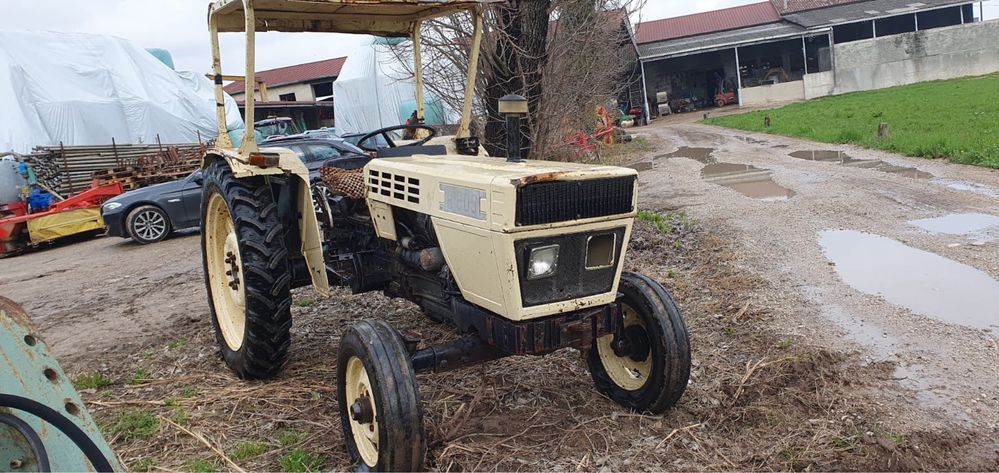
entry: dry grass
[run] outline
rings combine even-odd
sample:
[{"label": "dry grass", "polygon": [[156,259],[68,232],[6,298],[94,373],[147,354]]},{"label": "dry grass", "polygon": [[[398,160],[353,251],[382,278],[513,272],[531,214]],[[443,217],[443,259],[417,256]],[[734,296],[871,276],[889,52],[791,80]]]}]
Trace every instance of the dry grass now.
[{"label": "dry grass", "polygon": [[[890,365],[865,365],[846,355],[819,350],[780,332],[759,292],[764,282],[740,269],[727,243],[687,224],[662,227],[640,221],[632,243],[629,266],[667,284],[683,309],[693,341],[694,361],[690,386],[677,409],[657,418],[626,412],[595,392],[581,354],[570,349],[542,358],[511,358],[453,373],[420,376],[428,441],[428,468],[442,471],[601,470],[805,470],[991,469],[996,465],[974,463],[961,452],[981,440],[956,428],[943,434],[886,428],[892,407],[877,405],[874,395],[890,386]],[[144,413],[159,420],[154,436],[107,435],[123,461],[132,470],[197,471],[214,468],[266,471],[314,468],[348,470],[335,398],[335,353],[341,330],[349,323],[363,317],[385,317],[401,330],[419,333],[430,342],[453,337],[449,329],[429,322],[408,302],[338,292],[334,298],[296,307],[292,358],[281,377],[269,382],[243,382],[234,378],[220,362],[207,318],[178,323],[171,336],[187,342],[171,350],[169,339],[123,346],[94,357],[103,363],[99,371],[116,382],[109,387],[83,393],[95,417],[109,429],[125,413]],[[127,385],[139,368],[150,371],[151,380],[139,385]],[[71,366],[70,371],[93,373],[99,365]],[[247,459],[236,451],[253,451]]]}]

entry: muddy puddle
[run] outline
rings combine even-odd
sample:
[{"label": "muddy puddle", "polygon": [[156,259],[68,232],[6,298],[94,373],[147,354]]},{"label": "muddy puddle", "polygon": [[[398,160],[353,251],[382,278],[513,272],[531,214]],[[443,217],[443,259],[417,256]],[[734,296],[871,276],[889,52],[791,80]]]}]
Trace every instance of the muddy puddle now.
[{"label": "muddy puddle", "polygon": [[909,221],[910,224],[936,234],[973,237],[982,241],[999,239],[999,216],[976,213],[968,213],[966,214],[952,214],[937,218]]},{"label": "muddy puddle", "polygon": [[672,153],[665,154],[655,157],[658,159],[683,158],[687,158],[695,160],[703,164],[712,164],[717,161],[711,156],[715,152],[715,148],[690,147],[684,146]]},{"label": "muddy puddle", "polygon": [[794,191],[779,185],[772,180],[771,171],[744,164],[714,163],[703,168],[701,174],[703,179],[707,182],[731,188],[750,198],[767,201],[785,201],[796,195]]},{"label": "muddy puddle", "polygon": [[809,151],[798,151],[790,153],[791,157],[812,161],[840,164],[845,166],[876,170],[915,179],[929,179],[935,177],[931,174],[912,167],[899,166],[878,160],[863,160],[854,158],[843,152],[826,150]]},{"label": "muddy puddle", "polygon": [[819,233],[819,241],[828,259],[834,263],[837,273],[845,283],[862,292],[882,297],[888,302],[941,321],[999,333],[999,282],[980,270],[931,253],[910,247],[892,239],[856,231],[824,231]]}]

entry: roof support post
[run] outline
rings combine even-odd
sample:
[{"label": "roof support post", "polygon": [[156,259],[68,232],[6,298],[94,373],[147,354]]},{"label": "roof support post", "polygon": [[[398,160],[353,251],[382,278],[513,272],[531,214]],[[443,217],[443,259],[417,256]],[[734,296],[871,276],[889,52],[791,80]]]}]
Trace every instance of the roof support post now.
[{"label": "roof support post", "polygon": [[425,102],[424,79],[424,73],[422,61],[422,21],[417,21],[414,25],[413,37],[416,89],[416,107],[417,119],[420,124],[425,123]]},{"label": "roof support post", "polygon": [[216,146],[220,148],[232,148],[233,146],[228,134],[227,125],[227,118],[225,106],[225,96],[223,86],[223,79],[221,61],[219,35],[217,24],[217,18],[213,15],[209,15],[209,28],[210,32],[213,63],[213,72],[214,92],[216,104],[217,128],[218,135],[217,137]]},{"label": "roof support post", "polygon": [[[918,12],[914,12],[916,13],[913,13],[914,19],[915,31],[918,32],[919,30],[918,16]],[[962,25],[963,23],[963,8],[962,10]]]},{"label": "roof support post", "polygon": [[743,104],[742,84],[741,79],[741,68],[739,56],[739,48],[736,46],[734,50],[736,65],[737,88],[737,92],[739,104],[740,108]]},{"label": "roof support post", "polygon": [[483,31],[483,13],[481,9],[477,8],[473,11],[475,24],[472,44],[469,59],[469,63],[463,109],[461,121],[456,137],[456,139],[466,138],[470,137],[470,132],[471,118],[474,96],[477,80],[477,74]]},{"label": "roof support post", "polygon": [[649,100],[646,77],[646,72],[644,62],[639,59],[641,70],[642,84],[644,101],[644,105],[645,113],[643,113],[643,119],[644,125],[650,124],[650,117],[652,112],[651,107]]},{"label": "roof support post", "polygon": [[872,20],[872,26],[873,38],[877,39],[877,34],[876,21],[878,20]]},{"label": "roof support post", "polygon": [[[255,69],[255,16],[253,4],[253,0],[243,0],[246,42],[246,68],[244,84],[256,84]],[[256,93],[252,89],[249,93],[245,94],[245,108],[244,112],[245,122],[245,133],[238,152],[245,156],[258,150],[255,138],[254,126],[255,118],[255,105]]]},{"label": "roof support post", "polygon": [[806,40],[804,35],[803,34],[801,38],[802,42],[803,61],[804,65],[804,73],[806,76],[809,72],[808,71],[808,67],[807,60],[808,62]]},{"label": "roof support post", "polygon": [[962,25],[965,24],[966,20],[965,19],[964,6],[962,5],[958,8],[960,9],[961,17],[961,23]]}]

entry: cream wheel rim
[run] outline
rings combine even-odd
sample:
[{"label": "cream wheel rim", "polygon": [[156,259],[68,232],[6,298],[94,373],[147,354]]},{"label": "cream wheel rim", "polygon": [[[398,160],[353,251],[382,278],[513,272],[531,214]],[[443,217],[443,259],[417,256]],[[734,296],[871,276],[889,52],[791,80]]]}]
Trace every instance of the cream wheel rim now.
[{"label": "cream wheel rim", "polygon": [[228,206],[220,194],[212,194],[205,217],[205,229],[207,260],[213,304],[217,322],[225,342],[230,350],[237,351],[241,348],[244,340],[246,323],[245,285],[243,280],[242,267],[237,235]]},{"label": "cream wheel rim", "polygon": [[[616,354],[612,346],[615,335],[611,334],[597,339],[597,349],[602,366],[613,382],[618,386],[628,391],[636,391],[644,387],[647,383],[651,374],[653,365],[652,350],[649,351],[645,359],[641,361],[636,361],[629,356],[620,357]],[[624,315],[624,328],[635,326],[647,328],[645,324],[634,310],[626,304],[622,304]]]},{"label": "cream wheel rim", "polygon": [[[356,448],[365,464],[370,467],[375,467],[378,462],[379,435],[378,414],[373,392],[367,371],[359,358],[353,356],[348,362],[345,376],[345,385],[348,415],[350,422],[350,426]],[[362,422],[358,420],[352,411],[352,406],[359,403],[370,409],[371,422]]]}]

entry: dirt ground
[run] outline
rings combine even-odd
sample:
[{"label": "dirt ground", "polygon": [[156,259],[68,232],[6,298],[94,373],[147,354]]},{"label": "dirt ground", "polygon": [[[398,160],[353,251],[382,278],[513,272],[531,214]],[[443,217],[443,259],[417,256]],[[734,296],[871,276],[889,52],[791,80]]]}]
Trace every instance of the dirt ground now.
[{"label": "dirt ground", "polygon": [[[625,412],[595,392],[580,353],[569,350],[543,358],[513,358],[454,373],[420,376],[428,441],[428,467],[437,470],[597,470],[999,470],[999,332],[935,320],[845,284],[820,247],[818,234],[825,230],[855,230],[881,235],[971,266],[999,280],[999,241],[931,234],[907,222],[955,213],[995,213],[999,203],[999,172],[775,137],[748,135],[695,124],[688,115],[637,130],[655,149],[634,158],[641,171],[641,208],[668,214],[667,226],[638,223],[628,258],[628,268],[646,273],[668,285],[683,311],[693,340],[694,364],[689,389],[677,408],[658,418]],[[132,470],[187,470],[234,469],[212,447],[246,470],[348,469],[335,400],[335,350],[344,325],[361,318],[382,317],[433,342],[451,337],[447,328],[429,322],[409,302],[340,292],[321,300],[305,289],[295,291],[292,359],[276,381],[247,383],[237,380],[222,366],[213,340],[202,279],[197,234],[185,234],[148,247],[113,238],[90,239],[0,261],[0,293],[23,304],[71,376],[100,373],[112,384],[82,393],[122,461]],[[774,183],[795,193],[787,200],[757,200],[702,178],[702,169],[716,162],[768,169]],[[876,159],[932,173],[930,179],[789,157],[791,151],[844,150],[857,159]]]}]

